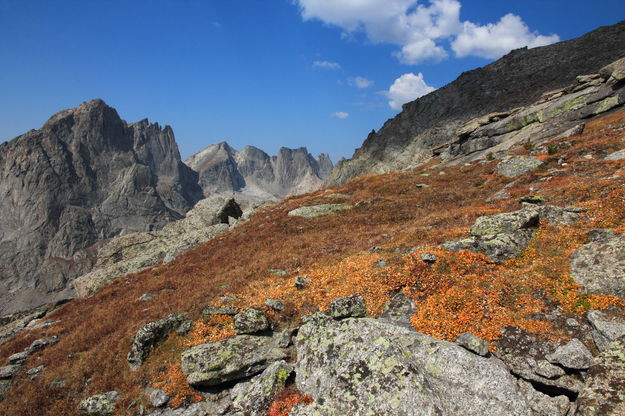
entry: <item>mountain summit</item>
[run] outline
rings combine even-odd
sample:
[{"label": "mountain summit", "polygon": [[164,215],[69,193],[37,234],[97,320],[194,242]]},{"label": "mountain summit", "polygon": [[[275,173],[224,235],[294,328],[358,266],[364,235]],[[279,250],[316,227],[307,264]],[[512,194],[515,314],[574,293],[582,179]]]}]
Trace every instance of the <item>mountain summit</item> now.
[{"label": "mountain summit", "polygon": [[98,240],[132,232],[158,229],[173,220],[181,218],[203,196],[197,182],[197,174],[181,162],[173,131],[169,126],[163,128],[145,119],[131,125],[123,121],[115,110],[99,98],[53,115],[39,130],[34,130],[0,145],[0,208],[3,213],[0,222],[0,312],[8,312],[34,306],[68,296],[68,281],[85,272],[90,266],[85,254],[74,257],[79,250],[92,246]]},{"label": "mountain summit", "polygon": [[249,201],[256,201],[267,200],[277,201],[289,195],[304,193],[318,189],[330,173],[333,167],[331,160],[327,154],[321,154],[316,159],[303,147],[296,149],[280,148],[276,156],[271,156],[256,147],[248,146],[241,151],[237,151],[225,142],[221,142],[212,145],[192,156],[185,161],[187,165],[199,173],[199,182],[206,195],[213,194],[236,194],[241,199]]}]

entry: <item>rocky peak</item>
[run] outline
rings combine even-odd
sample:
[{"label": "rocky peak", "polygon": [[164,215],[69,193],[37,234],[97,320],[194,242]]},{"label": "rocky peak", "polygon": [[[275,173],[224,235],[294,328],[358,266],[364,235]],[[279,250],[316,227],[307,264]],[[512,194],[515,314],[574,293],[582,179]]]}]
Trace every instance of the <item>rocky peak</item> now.
[{"label": "rocky peak", "polygon": [[149,123],[147,119],[133,124],[126,123],[113,108],[99,98],[53,115],[39,130],[32,130],[5,144],[0,159],[0,192],[3,196],[0,206],[7,214],[0,219],[0,282],[8,289],[1,298],[2,312],[14,311],[71,295],[67,283],[90,268],[89,260],[73,258],[79,251],[92,245],[100,239],[137,231],[146,231],[160,228],[171,220],[181,218],[202,196],[197,180],[197,174],[182,163],[172,129]]},{"label": "rocky peak", "polygon": [[210,146],[187,159],[185,163],[199,174],[200,184],[204,190],[205,195],[216,194],[238,194],[238,198],[244,201],[279,200],[290,194],[303,193],[317,189],[327,177],[333,166],[327,154],[321,154],[317,160],[303,147],[292,149],[281,147],[276,156],[270,156],[262,150],[252,146],[247,146],[240,152],[235,150],[224,141]]}]

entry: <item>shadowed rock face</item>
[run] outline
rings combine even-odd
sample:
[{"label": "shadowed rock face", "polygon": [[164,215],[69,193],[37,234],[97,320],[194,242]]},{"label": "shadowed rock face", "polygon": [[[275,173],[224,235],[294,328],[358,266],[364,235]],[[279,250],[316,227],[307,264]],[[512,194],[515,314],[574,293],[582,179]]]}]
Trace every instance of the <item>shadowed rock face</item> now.
[{"label": "shadowed rock face", "polygon": [[372,132],[351,159],[338,164],[326,182],[331,186],[342,183],[356,176],[373,173],[380,173],[414,166],[430,158],[434,150],[454,139],[456,130],[466,120],[496,111],[503,111],[530,104],[538,100],[543,92],[564,87],[575,82],[578,75],[595,73],[601,68],[625,55],[625,21],[612,26],[600,28],[579,38],[533,49],[526,48],[515,50],[490,65],[463,73],[453,82],[429,94],[403,106],[403,111],[392,119],[388,120],[378,132]]},{"label": "shadowed rock face", "polygon": [[276,156],[270,156],[261,150],[252,146],[247,146],[240,152],[235,150],[224,141],[210,146],[186,160],[187,165],[199,173],[199,181],[206,195],[215,194],[238,194],[237,198],[250,201],[273,200],[279,200],[289,195],[308,192],[319,188],[334,167],[327,154],[322,154],[316,159],[309,154],[306,148],[290,149],[282,147]]},{"label": "shadowed rock face", "polygon": [[39,305],[69,295],[67,282],[89,270],[91,266],[88,252],[80,250],[91,246],[99,240],[133,232],[158,229],[170,221],[180,218],[202,197],[195,173],[181,162],[172,129],[143,121],[128,125],[115,111],[101,100],[92,100],[72,109],[61,111],[49,119],[40,130],[33,130],[0,146],[0,208],[3,213],[0,220],[0,314]]}]

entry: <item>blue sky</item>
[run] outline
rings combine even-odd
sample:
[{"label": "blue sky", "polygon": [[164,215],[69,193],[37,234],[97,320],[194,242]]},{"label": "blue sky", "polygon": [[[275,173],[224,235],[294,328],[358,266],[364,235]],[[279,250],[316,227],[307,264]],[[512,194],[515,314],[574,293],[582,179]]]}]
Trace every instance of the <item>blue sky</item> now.
[{"label": "blue sky", "polygon": [[510,49],[528,44],[534,46],[577,37],[599,26],[613,24],[625,18],[625,0],[580,1],[576,0],[488,0],[482,1],[442,0],[428,1],[406,0],[89,0],[0,0],[0,140],[7,140],[43,124],[53,113],[99,97],[117,109],[123,119],[132,122],[144,118],[173,126],[183,159],[215,142],[225,140],[238,150],[250,143],[274,155],[279,146],[295,147],[306,146],[314,154],[329,152],[333,160],[350,156],[372,129],[379,129],[384,122],[395,115],[403,102],[454,80],[461,72],[485,65]]}]

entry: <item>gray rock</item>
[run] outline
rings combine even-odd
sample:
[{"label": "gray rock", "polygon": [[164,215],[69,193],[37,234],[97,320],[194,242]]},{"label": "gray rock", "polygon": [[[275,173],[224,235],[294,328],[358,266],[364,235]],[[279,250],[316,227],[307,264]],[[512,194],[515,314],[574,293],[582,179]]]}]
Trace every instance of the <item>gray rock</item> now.
[{"label": "gray rock", "polygon": [[511,156],[504,159],[497,165],[496,170],[498,173],[506,177],[514,177],[533,171],[544,163],[539,160],[529,156]]},{"label": "gray rock", "polygon": [[586,291],[590,293],[606,295],[613,295],[621,297],[625,297],[625,262],[625,236],[621,235],[616,235],[608,240],[593,241],[581,247],[572,254],[571,259],[571,276],[578,283],[583,286]]},{"label": "gray rock", "polygon": [[268,329],[270,325],[264,311],[254,308],[248,308],[234,316],[234,331],[238,334],[252,334],[263,331]]},{"label": "gray rock", "polygon": [[551,363],[545,360],[540,360],[534,368],[534,372],[538,375],[549,379],[553,379],[565,375],[566,373],[562,368]]},{"label": "gray rock", "polygon": [[620,81],[625,79],[625,58],[622,58],[611,63],[600,69],[599,73],[603,78],[607,80],[611,78],[616,81]]},{"label": "gray rock", "polygon": [[552,397],[535,390],[529,382],[519,379],[518,382],[519,389],[525,398],[531,409],[533,416],[565,416],[568,414],[570,407],[570,403],[567,397],[563,395]]},{"label": "gray rock", "polygon": [[333,213],[353,208],[352,206],[345,204],[319,204],[321,205],[306,206],[295,209],[288,212],[288,216],[297,216],[307,218],[311,218],[331,213]]},{"label": "gray rock", "polygon": [[26,374],[29,375],[34,375],[39,373],[44,370],[45,366],[44,365],[40,365],[40,366],[32,368],[26,371]]},{"label": "gray rock", "polygon": [[310,283],[311,279],[306,277],[297,277],[295,280],[294,285],[296,288],[302,290],[306,288],[309,283]]},{"label": "gray rock", "polygon": [[6,366],[0,367],[0,380],[6,379],[10,379],[12,378],[20,372],[22,368],[22,364],[11,364]]},{"label": "gray rock", "polygon": [[625,159],[625,149],[617,151],[616,151],[608,155],[603,159],[612,161]]},{"label": "gray rock", "polygon": [[147,301],[153,299],[156,295],[152,293],[146,293],[137,298],[138,301]]},{"label": "gray rock", "polygon": [[235,307],[207,307],[202,310],[202,314],[207,315],[229,315],[233,316],[237,314],[239,310]]},{"label": "gray rock", "polygon": [[252,376],[261,372],[273,362],[286,358],[286,352],[275,345],[275,340],[269,337],[245,335],[239,335],[214,343],[202,344],[185,350],[182,354],[182,369],[190,385],[195,387],[210,386],[217,386],[227,382]]},{"label": "gray rock", "polygon": [[199,182],[206,194],[234,195],[239,199],[251,202],[264,201],[276,201],[284,199],[288,195],[305,193],[318,189],[329,174],[333,167],[328,154],[322,154],[316,159],[304,148],[292,149],[280,148],[276,156],[269,156],[264,151],[252,146],[247,146],[241,151],[235,150],[224,141],[210,146],[187,159],[185,163],[199,173]]},{"label": "gray rock", "polygon": [[594,310],[587,313],[587,317],[593,329],[593,333],[592,333],[595,344],[600,351],[604,351],[610,343],[625,334],[625,319],[622,318],[618,319],[610,318],[604,313],[598,310]]},{"label": "gray rock", "polygon": [[118,400],[121,399],[122,395],[116,391],[109,391],[109,392],[92,396],[81,401],[78,406],[78,410],[84,415],[89,416],[109,416],[114,414],[115,410],[115,405]]},{"label": "gray rock", "polygon": [[570,225],[579,220],[580,212],[576,207],[561,207],[550,205],[531,205],[531,209],[535,210],[539,215],[540,221],[545,221],[552,225],[556,225],[561,224]]},{"label": "gray rock", "polygon": [[260,374],[249,381],[249,382],[237,384],[231,391],[231,397],[235,411],[239,411],[246,415],[257,416],[265,416],[270,405],[276,395],[284,389],[286,381],[292,372],[293,366],[283,361],[278,361],[273,363]]},{"label": "gray rock", "polygon": [[279,299],[271,299],[269,298],[265,300],[265,305],[277,311],[281,311],[284,310],[285,306],[283,301]]},{"label": "gray rock", "polygon": [[74,296],[70,285],[73,279],[89,271],[93,262],[92,254],[85,250],[100,240],[123,234],[159,229],[172,220],[179,219],[203,196],[195,173],[181,162],[173,131],[169,126],[163,127],[144,120],[131,124],[122,120],[114,109],[98,99],[55,114],[38,130],[32,130],[4,144],[0,153],[0,206],[5,214],[0,220],[0,282],[10,289],[0,295],[0,315]]},{"label": "gray rock", "polygon": [[436,262],[436,259],[437,261],[436,255],[428,253],[423,253],[421,256],[422,261],[426,262],[424,263],[432,264]]},{"label": "gray rock", "polygon": [[288,328],[276,334],[274,334],[274,338],[276,339],[276,345],[281,348],[286,348],[290,346],[291,344],[291,339],[293,335],[297,330],[297,328]]},{"label": "gray rock", "polygon": [[183,336],[187,335],[191,329],[192,328],[193,322],[189,320],[188,320],[178,325],[180,326],[176,329],[176,333]]},{"label": "gray rock", "polygon": [[128,362],[130,367],[133,371],[138,369],[142,364],[154,347],[166,339],[169,334],[183,323],[187,319],[185,315],[181,314],[171,314],[164,318],[157,321],[146,324],[139,329],[132,339],[131,349],[127,357]]},{"label": "gray rock", "polygon": [[38,339],[32,342],[30,346],[28,347],[27,352],[28,350],[30,355],[31,354],[37,351],[39,351],[45,348],[58,342],[59,340],[58,336],[54,336],[50,337],[47,337]]},{"label": "gray rock", "polygon": [[0,401],[4,399],[5,397],[5,395],[8,390],[10,386],[11,381],[7,379],[8,380],[0,380]]},{"label": "gray rock", "polygon": [[156,408],[162,407],[166,405],[170,400],[170,396],[165,393],[162,389],[156,389],[150,388],[146,390],[146,394],[151,405]]},{"label": "gray rock", "polygon": [[577,416],[616,416],[623,415],[625,410],[625,336],[622,336],[610,344],[597,358],[595,364],[589,369],[584,386],[577,401],[578,407]]},{"label": "gray rock", "polygon": [[580,370],[588,369],[594,362],[594,358],[586,346],[576,338],[574,338],[566,344],[557,348],[552,354],[549,354],[545,357],[550,363],[557,364],[569,369]]},{"label": "gray rock", "polygon": [[488,355],[490,349],[488,343],[482,339],[469,332],[465,332],[458,336],[456,343],[461,346],[472,352],[481,356],[485,356]]},{"label": "gray rock", "polygon": [[331,302],[327,313],[335,319],[340,319],[350,317],[362,317],[366,315],[366,306],[364,298],[360,295],[355,295],[353,296],[338,298]]},{"label": "gray rock", "polygon": [[479,237],[495,235],[505,233],[511,233],[518,230],[532,228],[537,226],[539,221],[539,213],[533,208],[531,209],[523,209],[519,211],[482,216],[477,218],[475,224],[471,227],[470,232],[472,236]]},{"label": "gray rock", "polygon": [[589,241],[591,242],[604,241],[610,239],[615,236],[614,235],[614,231],[610,229],[594,229],[590,231],[589,231],[587,235]]},{"label": "gray rock", "polygon": [[403,326],[410,327],[410,320],[415,311],[415,304],[412,298],[403,293],[398,293],[385,305],[384,310],[380,315],[378,319],[385,320]]},{"label": "gray rock", "polygon": [[519,390],[515,380],[504,366],[496,361],[475,355],[452,343],[441,341],[389,323],[368,318],[336,320],[318,314],[301,327],[295,342],[298,358],[295,370],[297,387],[302,392],[311,395],[315,401],[311,405],[294,409],[290,415],[430,415],[459,414],[482,415],[531,415],[531,411]]}]

